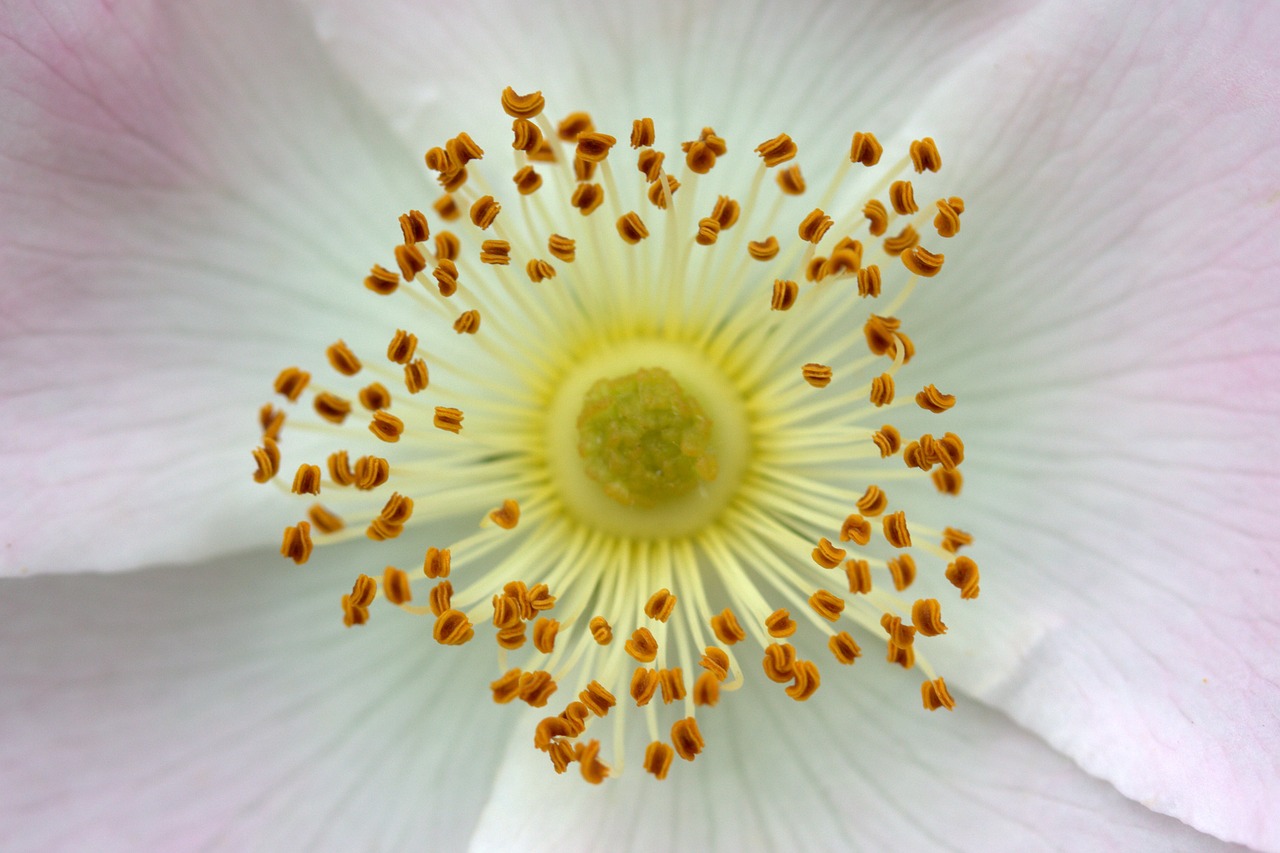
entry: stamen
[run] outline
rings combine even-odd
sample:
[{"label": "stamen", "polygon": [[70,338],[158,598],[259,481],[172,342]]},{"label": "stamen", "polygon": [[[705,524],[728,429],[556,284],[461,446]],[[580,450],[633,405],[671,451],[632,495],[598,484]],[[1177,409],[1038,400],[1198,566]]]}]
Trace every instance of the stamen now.
[{"label": "stamen", "polygon": [[436,428],[456,434],[460,433],[462,428],[462,421],[464,417],[462,411],[456,408],[436,406],[433,423]]},{"label": "stamen", "polygon": [[950,695],[942,678],[938,678],[931,681],[927,681],[922,684],[922,698],[924,707],[931,711],[941,708],[952,710],[956,704]]},{"label": "stamen", "polygon": [[677,754],[686,761],[692,761],[702,750],[704,746],[704,740],[693,717],[688,717],[673,724],[671,731],[671,740]]},{"label": "stamen", "polygon": [[638,148],[647,147],[653,145],[656,137],[654,123],[651,117],[634,120],[630,142],[632,148]]},{"label": "stamen", "polygon": [[962,599],[971,599],[979,596],[979,572],[977,564],[971,559],[965,556],[961,556],[948,565],[945,574],[946,579],[960,591]]},{"label": "stamen", "polygon": [[646,771],[654,775],[657,779],[661,780],[667,777],[674,755],[673,749],[660,741],[653,741],[647,746],[643,766]]},{"label": "stamen", "polygon": [[710,627],[717,638],[727,645],[733,645],[745,639],[746,633],[741,627],[736,617],[729,608],[725,608],[722,612],[710,619]]},{"label": "stamen", "polygon": [[822,388],[830,384],[832,377],[832,370],[829,366],[813,363],[808,363],[802,369],[802,374],[805,381],[813,387]]},{"label": "stamen", "polygon": [[956,398],[952,395],[941,393],[933,384],[924,387],[922,391],[917,393],[915,398],[918,406],[934,413],[940,413],[949,409],[955,405]]},{"label": "stamen", "polygon": [[847,632],[842,631],[831,636],[828,642],[828,647],[838,662],[845,665],[852,665],[861,654],[861,650],[856,642]]},{"label": "stamen", "polygon": [[940,604],[936,599],[919,599],[912,605],[912,622],[915,627],[922,635],[930,637],[945,634],[948,627],[941,621]]},{"label": "stamen", "polygon": [[310,381],[310,374],[296,367],[292,367],[282,370],[274,382],[275,391],[285,397],[291,402],[296,402]]},{"label": "stamen", "polygon": [[645,626],[637,629],[626,643],[624,648],[627,653],[636,660],[643,663],[650,663],[656,659],[658,648],[658,644],[650,631]]},{"label": "stamen", "polygon": [[[775,237],[771,236],[762,241],[752,241],[748,243],[748,252],[751,258],[755,260],[764,262],[771,261],[778,253],[780,249],[779,243]],[[791,300],[793,303],[795,297],[793,293]],[[777,286],[775,283],[775,295]]]},{"label": "stamen", "polygon": [[606,646],[610,644],[613,636],[611,626],[603,617],[597,616],[592,618],[589,624],[589,630],[597,643],[602,646]]},{"label": "stamen", "polygon": [[910,155],[915,169],[919,174],[925,171],[938,172],[941,166],[941,156],[933,139],[928,137],[910,143]]},{"label": "stamen", "polygon": [[291,491],[295,494],[308,494],[315,495],[320,493],[321,472],[319,466],[304,464],[297,469]]},{"label": "stamen", "polygon": [[646,603],[644,611],[647,616],[661,622],[666,622],[674,610],[677,599],[668,589],[663,588],[653,594]]},{"label": "stamen", "polygon": [[310,523],[306,521],[301,521],[295,526],[287,527],[284,532],[281,550],[282,556],[291,559],[296,564],[304,564],[309,558],[313,546],[310,534]]},{"label": "stamen", "polygon": [[765,627],[769,634],[776,638],[785,638],[793,635],[797,629],[797,624],[791,618],[788,610],[780,608],[769,615],[765,621]]},{"label": "stamen", "polygon": [[865,560],[850,560],[845,562],[844,567],[849,584],[849,591],[854,594],[866,594],[871,591],[872,585],[869,563]]}]

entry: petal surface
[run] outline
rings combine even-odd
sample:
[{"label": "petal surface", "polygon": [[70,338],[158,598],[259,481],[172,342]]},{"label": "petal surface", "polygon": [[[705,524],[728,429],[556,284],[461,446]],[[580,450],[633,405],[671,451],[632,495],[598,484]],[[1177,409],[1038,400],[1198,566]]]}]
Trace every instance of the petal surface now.
[{"label": "petal surface", "polygon": [[953,251],[943,274],[931,282],[937,296],[915,322],[941,328],[922,348],[920,363],[961,398],[955,412],[926,425],[965,436],[970,477],[948,518],[979,535],[973,553],[983,567],[982,599],[971,606],[949,605],[956,634],[973,640],[941,670],[1137,800],[1223,838],[1280,850],[1280,662],[1280,543],[1273,520],[1280,509],[1280,348],[1275,330],[1280,322],[1280,107],[1280,78],[1271,45],[1280,23],[1274,6],[1241,4],[1222,15],[1178,4],[1152,16],[1107,5],[1038,10],[1018,43],[974,62],[922,107],[917,124],[932,122],[960,194],[971,202],[960,237],[929,246]]},{"label": "petal surface", "polygon": [[[800,706],[754,673],[741,693],[723,694],[720,706],[698,713],[706,748],[690,765],[676,757],[666,780],[656,781],[641,768],[643,725],[629,708],[633,750],[623,774],[594,788],[582,781],[574,764],[564,776],[555,776],[545,756],[535,751],[526,732],[515,736],[471,847],[474,851],[619,849],[624,850],[869,851],[889,849],[991,850],[996,851],[1177,849],[1211,851],[1237,849],[1125,799],[1107,784],[1089,776],[1001,714],[959,696],[955,712],[930,714],[920,708],[915,676],[889,670],[878,660],[863,660],[850,670],[823,662],[824,683],[812,699]],[[609,719],[601,720],[604,742],[612,742]]]},{"label": "petal surface", "polygon": [[0,281],[1,426],[7,439],[0,455],[0,476],[23,496],[0,510],[0,574],[125,568],[158,561],[182,561],[276,539],[278,532],[260,521],[276,502],[270,490],[251,491],[249,451],[259,438],[253,415],[269,397],[275,372],[311,354],[322,364],[326,341],[359,327],[361,305],[347,302],[373,260],[389,262],[397,212],[419,179],[410,159],[332,68],[300,13],[275,3],[16,3],[0,8]]},{"label": "petal surface", "polygon": [[[423,620],[380,607],[370,630],[343,628],[336,594],[349,586],[351,570],[324,568],[356,559],[339,546],[303,571],[275,559],[233,558],[222,563],[110,576],[54,576],[0,581],[3,693],[0,697],[0,725],[6,733],[0,748],[0,837],[6,850],[245,850],[463,848],[492,784],[510,723],[475,676],[493,666],[492,651],[474,646],[441,654]],[[470,686],[482,701],[467,701]]]}]

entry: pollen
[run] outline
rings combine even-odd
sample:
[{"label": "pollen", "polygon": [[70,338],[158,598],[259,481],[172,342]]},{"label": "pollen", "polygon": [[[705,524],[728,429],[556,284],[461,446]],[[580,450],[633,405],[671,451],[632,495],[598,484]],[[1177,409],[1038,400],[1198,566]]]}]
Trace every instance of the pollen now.
[{"label": "pollen", "polygon": [[705,772],[693,761],[716,740],[721,704],[754,703],[769,689],[790,697],[788,722],[806,725],[809,698],[856,688],[849,668],[871,647],[920,694],[923,710],[957,709],[955,700],[929,657],[965,624],[952,608],[976,607],[980,577],[973,519],[957,518],[966,450],[954,416],[966,389],[935,384],[916,348],[931,346],[933,331],[916,305],[952,283],[948,256],[964,252],[966,201],[948,192],[940,146],[930,137],[888,139],[849,127],[849,149],[821,151],[775,127],[747,139],[726,138],[701,124],[670,128],[644,115],[616,128],[510,87],[485,99],[503,124],[498,139],[463,132],[420,141],[431,190],[413,209],[386,210],[384,248],[374,257],[348,258],[352,306],[289,367],[264,366],[264,405],[254,413],[251,479],[299,504],[281,537],[280,555],[290,571],[348,554],[324,546],[349,541],[364,571],[334,590],[324,617],[338,630],[377,631],[383,619],[418,619],[435,655],[467,643],[488,665],[436,687],[465,702],[485,693],[497,704],[543,708],[524,735],[551,773],[575,772],[588,785],[608,784],[628,770],[624,746],[636,724],[647,733],[638,769],[653,781]]}]

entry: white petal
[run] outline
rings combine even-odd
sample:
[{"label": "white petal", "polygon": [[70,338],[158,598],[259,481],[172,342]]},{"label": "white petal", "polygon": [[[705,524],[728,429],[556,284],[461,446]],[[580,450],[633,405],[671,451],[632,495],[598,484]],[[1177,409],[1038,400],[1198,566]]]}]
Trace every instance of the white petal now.
[{"label": "white petal", "polygon": [[797,705],[776,686],[756,676],[741,694],[723,694],[721,705],[697,717],[707,747],[690,765],[676,757],[667,779],[660,782],[644,772],[634,749],[623,775],[594,788],[581,780],[574,764],[564,776],[555,777],[545,756],[535,751],[526,732],[515,737],[471,847],[475,850],[706,850],[710,851],[944,849],[966,850],[1137,849],[1222,850],[1229,846],[1127,800],[1104,783],[1090,777],[998,713],[960,696],[955,712],[929,714],[920,707],[916,675],[890,671],[879,661],[863,660],[850,671],[833,664],[823,665],[824,684],[806,705]]},{"label": "white petal", "polygon": [[[350,583],[351,570],[297,569],[278,560],[242,559],[176,570],[110,576],[50,577],[0,581],[0,630],[7,653],[0,665],[0,728],[6,733],[0,744],[0,820],[8,850],[203,849],[394,849],[412,845],[457,850],[465,843],[489,791],[509,725],[505,711],[492,704],[482,676],[494,665],[491,647],[442,650],[430,640],[430,623],[377,603],[369,626],[343,629],[337,594]],[[351,562],[355,556],[339,547],[325,553],[330,565]]]},{"label": "white petal", "polygon": [[19,82],[0,93],[5,128],[0,133],[0,268],[5,296],[0,380],[1,478],[23,498],[5,502],[0,574],[132,567],[157,561],[183,561],[276,538],[276,525],[262,525],[263,508],[279,504],[271,489],[249,490],[256,409],[270,398],[273,374],[289,364],[323,365],[323,346],[360,323],[362,279],[372,261],[388,262],[399,233],[394,218],[420,186],[418,169],[330,67],[301,16],[270,3],[26,6],[19,2],[0,11],[0,31],[11,42],[0,55],[0,76]]},{"label": "white petal", "polygon": [[966,493],[945,518],[979,536],[973,553],[985,571],[980,601],[946,606],[954,637],[969,637],[968,655],[945,658],[944,674],[989,700],[1134,799],[1229,840],[1280,850],[1280,715],[1280,569],[1274,520],[1280,508],[1276,332],[1280,316],[1280,206],[1280,140],[1272,36],[1280,27],[1274,6],[1235,6],[1224,16],[1185,6],[1154,15],[1072,5],[1042,9],[1016,48],[984,55],[921,109],[921,124],[932,114],[947,167],[969,205],[961,235],[946,245],[948,270],[931,282],[919,320],[921,351],[921,373],[961,398],[955,412],[920,428],[954,429],[968,440]]}]

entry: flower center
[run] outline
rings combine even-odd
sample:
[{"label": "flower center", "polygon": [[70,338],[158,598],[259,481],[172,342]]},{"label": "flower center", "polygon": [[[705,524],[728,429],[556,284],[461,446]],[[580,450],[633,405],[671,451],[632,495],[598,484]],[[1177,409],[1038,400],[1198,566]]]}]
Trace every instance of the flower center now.
[{"label": "flower center", "polygon": [[582,359],[561,378],[548,410],[546,440],[547,462],[564,507],[572,516],[604,532],[641,538],[679,537],[693,533],[712,521],[732,499],[746,469],[749,452],[749,431],[744,404],[723,372],[685,345],[662,340],[641,340],[605,347]]},{"label": "flower center", "polygon": [[[279,372],[274,388],[290,405],[306,397],[315,415],[291,414],[289,467],[280,450],[286,410],[263,406],[254,480],[279,485],[308,503],[304,518],[285,529],[280,553],[300,565],[312,556],[313,543],[364,537],[382,576],[359,574],[340,606],[347,627],[366,624],[376,599],[429,621],[431,638],[449,648],[489,635],[497,665],[481,678],[495,701],[548,709],[531,739],[559,774],[573,763],[592,784],[622,770],[625,720],[641,717],[649,736],[642,769],[665,779],[675,756],[692,762],[704,747],[699,719],[737,688],[771,689],[761,675],[801,703],[862,655],[860,643],[879,639],[888,663],[924,674],[919,696],[926,710],[955,704],[924,652],[946,629],[938,596],[978,597],[979,566],[961,551],[973,538],[960,528],[930,524],[915,498],[921,488],[958,496],[965,444],[937,426],[957,398],[915,378],[916,393],[898,393],[898,383],[915,369],[916,344],[896,315],[914,293],[926,294],[946,258],[921,246],[958,236],[964,201],[943,195],[922,210],[915,195],[929,191],[942,160],[931,138],[919,139],[851,199],[846,178],[879,166],[883,148],[873,134],[854,132],[848,152],[819,161],[831,176],[814,207],[791,138],[782,133],[746,154],[742,198],[701,193],[706,184],[732,187],[729,143],[710,129],[664,153],[650,118],[632,123],[632,164],[618,169],[617,138],[597,130],[586,112],[549,122],[541,95],[504,91],[501,105],[512,121],[514,173],[497,182],[480,145],[464,132],[425,153],[442,191],[429,209],[401,214],[393,267],[372,266],[362,294],[389,301],[388,328],[329,344],[325,379],[298,365]],[[612,732],[613,757],[606,762],[598,731]]]}]

